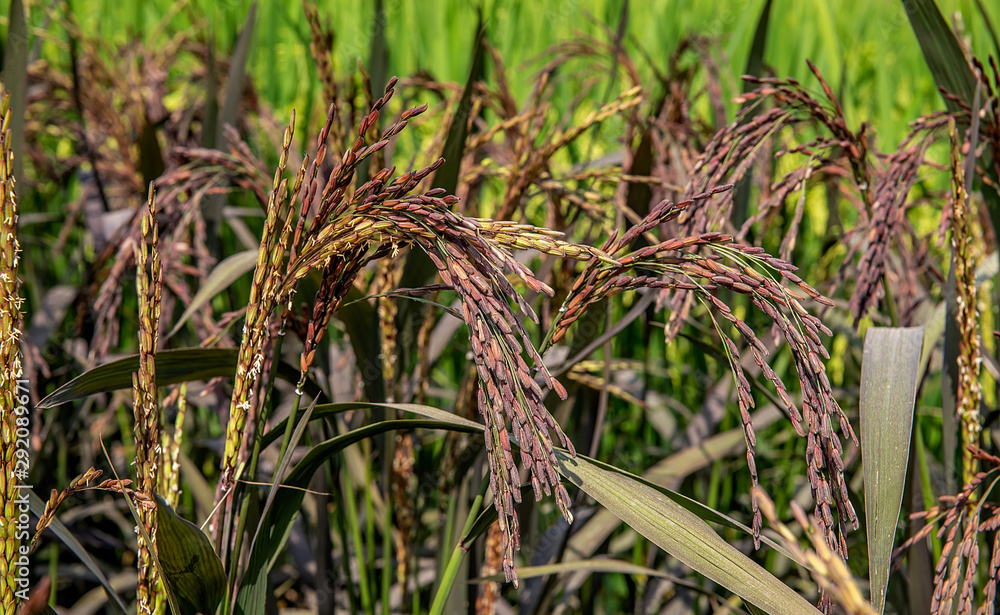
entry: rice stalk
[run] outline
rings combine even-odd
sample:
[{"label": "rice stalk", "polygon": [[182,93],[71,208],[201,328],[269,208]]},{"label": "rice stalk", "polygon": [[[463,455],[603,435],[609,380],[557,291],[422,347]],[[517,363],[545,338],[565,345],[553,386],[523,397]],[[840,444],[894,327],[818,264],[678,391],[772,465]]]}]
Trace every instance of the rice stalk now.
[{"label": "rice stalk", "polygon": [[[139,369],[133,376],[135,430],[134,434],[136,457],[135,466],[137,490],[149,501],[155,501],[162,454],[160,427],[160,410],[157,396],[155,362],[160,314],[162,283],[162,274],[158,244],[159,232],[156,220],[155,190],[151,183],[148,194],[147,209],[142,216],[141,229],[143,239],[135,249],[137,273],[136,281],[139,304]],[[165,595],[161,585],[158,589],[158,574],[151,551],[152,545],[146,544],[144,537],[139,533],[137,604],[140,613],[151,613],[164,608]],[[138,522],[144,525],[151,541],[156,542],[155,508],[141,507]]]},{"label": "rice stalk", "polygon": [[976,267],[972,252],[972,239],[974,235],[965,186],[965,177],[955,121],[948,123],[951,142],[951,157],[952,197],[950,212],[952,233],[951,238],[955,271],[958,313],[954,316],[958,323],[960,337],[959,341],[957,406],[956,411],[960,426],[962,447],[962,468],[963,484],[968,484],[977,472],[976,461],[971,451],[977,446],[982,428],[979,411],[982,394],[982,389],[979,381],[980,365],[979,318],[975,275]]},{"label": "rice stalk", "polygon": [[282,178],[287,162],[294,124],[294,116],[285,131],[282,151],[274,177],[256,266],[247,305],[233,394],[231,400],[222,472],[218,488],[220,497],[228,497],[235,484],[236,473],[246,422],[251,406],[250,398],[262,369],[264,360],[263,354],[270,319],[275,308],[278,304],[274,289],[280,267],[282,263],[291,220],[286,202],[287,190],[287,180]]},{"label": "rice stalk", "polygon": [[169,402],[172,398],[176,407],[173,432],[169,434],[164,430],[161,444],[163,452],[159,491],[163,493],[164,501],[173,508],[177,507],[180,494],[180,466],[179,459],[184,438],[184,426],[187,414],[187,383],[183,383],[174,390],[169,398],[165,400],[164,407],[169,407]]},{"label": "rice stalk", "polygon": [[18,564],[19,559],[26,556],[27,546],[23,544],[19,523],[20,512],[18,503],[19,484],[28,479],[27,436],[20,437],[17,432],[27,433],[29,396],[23,382],[20,351],[21,299],[19,292],[18,264],[20,248],[17,236],[18,207],[14,173],[14,159],[11,126],[12,112],[9,93],[4,90],[0,104],[0,199],[2,203],[2,217],[0,221],[0,333],[0,436],[0,543],[0,609],[5,613],[14,613],[19,602],[27,599],[27,579],[20,578],[28,573],[27,566]]}]

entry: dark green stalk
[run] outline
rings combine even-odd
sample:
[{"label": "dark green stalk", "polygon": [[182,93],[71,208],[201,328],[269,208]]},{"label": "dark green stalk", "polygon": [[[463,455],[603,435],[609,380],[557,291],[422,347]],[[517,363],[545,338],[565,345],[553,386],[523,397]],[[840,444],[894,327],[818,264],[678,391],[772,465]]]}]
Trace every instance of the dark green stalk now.
[{"label": "dark green stalk", "polygon": [[[372,471],[368,464],[364,464],[365,474],[365,488],[364,493],[366,525],[365,530],[365,543],[367,547],[366,553],[367,569],[374,573],[375,567],[375,523],[372,493],[377,488],[377,484],[374,479]],[[366,451],[365,459],[371,459],[370,451]],[[366,448],[368,443],[362,443],[362,451]]]},{"label": "dark green stalk", "polygon": [[381,583],[381,597],[382,615],[389,615],[390,611],[389,605],[393,574],[392,557],[392,526],[393,504],[392,498],[386,498],[385,513],[383,519],[383,542],[382,546],[383,568]]},{"label": "dark green stalk", "polygon": [[[348,553],[348,546],[350,541],[347,531],[348,524],[342,516],[347,507],[342,493],[337,508],[342,518],[335,519],[334,525],[337,530],[343,555],[341,559],[343,570],[344,586],[348,601],[349,612],[354,613],[359,612],[358,599],[351,582],[351,559]],[[329,474],[327,483],[333,485],[339,482],[334,478],[340,476],[338,466],[332,458],[328,468]],[[333,421],[335,435],[340,435],[342,431],[341,421],[337,419]],[[323,440],[327,439],[327,424],[325,420],[321,426],[321,433],[323,433]]]},{"label": "dark green stalk", "polygon": [[[453,497],[448,498],[448,502],[445,521],[440,540],[442,545],[446,544],[453,538],[454,534],[455,521],[457,514],[458,498],[458,493]],[[445,571],[448,561],[446,552],[443,550],[438,554],[437,571],[437,579],[443,580]],[[459,491],[460,488],[457,484],[454,490]],[[438,590],[440,592],[440,584]]]}]

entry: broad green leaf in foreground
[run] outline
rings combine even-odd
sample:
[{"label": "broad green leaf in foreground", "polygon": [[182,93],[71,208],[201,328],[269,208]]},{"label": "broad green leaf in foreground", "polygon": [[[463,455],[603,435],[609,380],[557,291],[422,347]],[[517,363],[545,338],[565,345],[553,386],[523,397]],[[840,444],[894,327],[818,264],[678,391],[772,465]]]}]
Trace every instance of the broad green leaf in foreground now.
[{"label": "broad green leaf in foreground", "polygon": [[331,457],[353,444],[380,434],[399,429],[440,429],[457,430],[472,433],[482,433],[483,427],[477,423],[438,409],[407,404],[367,404],[365,406],[404,410],[430,417],[438,420],[413,419],[385,421],[365,426],[317,444],[292,470],[282,484],[281,497],[274,500],[272,508],[266,515],[250,555],[249,565],[237,595],[237,611],[247,615],[263,614],[264,602],[258,599],[264,589],[261,584],[266,582],[266,576],[287,536],[293,522],[301,508],[304,492],[316,470]]},{"label": "broad green leaf in foreground", "polygon": [[172,508],[157,495],[157,523],[156,542],[161,574],[176,596],[183,615],[194,615],[198,613],[214,613],[225,592],[226,576],[221,561],[213,549],[206,535],[195,525],[176,515]]},{"label": "broad green leaf in foreground", "polygon": [[[716,435],[694,446],[674,454],[649,468],[643,476],[635,478],[669,497],[705,521],[751,534],[751,529],[729,516],[688,497],[660,486],[672,479],[686,476],[716,460],[731,454],[736,448],[745,446],[744,429],[740,427]],[[566,555],[571,561],[593,553],[621,523],[620,519],[605,510],[594,515],[580,528],[575,530]],[[331,417],[347,411],[384,406],[365,402],[346,402],[317,405],[308,418],[313,421]],[[453,414],[434,408],[412,404],[395,404],[390,407],[446,421]],[[495,508],[489,507],[481,513],[468,537],[474,540],[482,535],[497,518]],[[762,428],[773,423],[781,414],[774,405],[769,405],[754,414],[754,424]],[[287,419],[280,422],[262,436],[262,446],[269,446],[285,432]],[[761,541],[789,558],[794,559],[781,544],[763,535]],[[594,461],[598,466],[608,470],[616,471],[613,466]],[[480,430],[478,424],[470,421],[461,425]],[[525,495],[533,495],[525,484]],[[298,421],[306,414],[301,412]]]},{"label": "broad green leaf in foreground", "polygon": [[[687,476],[717,460],[733,454],[737,450],[745,450],[745,430],[741,427],[716,434],[695,445],[679,451],[657,463],[644,472],[641,479],[652,485],[663,485]],[[574,559],[586,557],[595,552],[621,523],[620,519],[605,509],[594,514],[581,528],[575,528],[564,557]],[[750,529],[727,516],[706,506],[700,506],[698,510],[689,505],[693,502],[675,492],[660,488],[665,493],[700,516],[703,520],[734,528],[749,534]],[[753,415],[753,425],[762,430],[784,415],[774,406],[769,404]],[[784,552],[784,547],[766,536],[761,536],[764,542],[780,552]]]},{"label": "broad green leaf in foreground", "polygon": [[869,569],[872,605],[880,613],[884,610],[892,550],[905,483],[914,406],[924,335],[924,327],[902,328],[873,328],[869,328],[865,338],[860,389],[860,407],[861,447],[865,485],[865,509],[869,550]]},{"label": "broad green leaf in foreground", "polygon": [[[585,560],[566,562],[561,562],[545,565],[523,567],[518,569],[519,578],[524,579],[570,573],[615,573],[631,575],[639,575],[669,580],[672,584],[690,589],[695,592],[711,596],[723,603],[724,598],[714,593],[694,582],[676,576],[661,570],[639,565],[630,562],[599,556]],[[498,573],[490,576],[471,579],[469,583],[504,582],[504,573]]]},{"label": "broad green leaf in foreground", "polygon": [[[662,570],[650,568],[632,563],[600,556],[596,556],[589,559],[570,562],[561,562],[545,565],[523,567],[518,569],[519,578],[524,579],[571,573],[616,573],[665,579],[674,585],[684,587],[694,592],[712,597],[721,603],[725,601],[723,597],[692,581],[677,577]],[[503,582],[504,576],[502,572],[490,576],[471,579],[469,583]],[[744,602],[743,607],[752,614],[765,613],[751,604]]]}]

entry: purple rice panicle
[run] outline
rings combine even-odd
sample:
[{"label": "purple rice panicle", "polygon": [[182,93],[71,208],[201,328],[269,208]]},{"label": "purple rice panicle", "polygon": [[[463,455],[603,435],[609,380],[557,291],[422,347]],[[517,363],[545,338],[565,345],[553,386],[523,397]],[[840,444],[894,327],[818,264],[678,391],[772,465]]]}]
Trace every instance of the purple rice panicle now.
[{"label": "purple rice panicle", "polygon": [[1000,506],[983,498],[983,494],[990,492],[1000,480],[1000,458],[975,447],[970,447],[967,453],[989,469],[979,471],[955,496],[946,495],[939,498],[941,505],[911,514],[911,519],[923,520],[926,525],[893,551],[893,561],[899,561],[904,553],[912,546],[923,543],[939,524],[936,535],[943,540],[941,553],[935,568],[931,613],[955,612],[957,600],[957,613],[972,615],[974,606],[973,602],[980,551],[980,535],[993,531],[992,555],[986,583],[982,587],[983,601],[975,615],[987,615],[995,611],[997,584],[1000,580]]},{"label": "purple rice panicle", "polygon": [[[839,102],[816,68],[810,62],[809,67],[820,83],[827,101],[819,102],[794,79],[775,79],[744,76],[745,81],[759,85],[757,89],[738,98],[737,102],[773,100],[776,106],[761,113],[742,125],[735,123],[716,136],[717,144],[707,151],[709,163],[701,174],[716,182],[723,178],[738,179],[748,169],[752,155],[758,152],[762,143],[784,127],[808,121],[830,136],[816,136],[810,142],[778,150],[775,159],[795,153],[808,159],[774,183],[755,214],[750,215],[737,234],[743,237],[751,227],[783,208],[785,201],[795,193],[800,193],[789,229],[782,243],[781,257],[787,259],[794,248],[798,224],[803,216],[806,182],[823,177],[852,177],[860,200],[845,194],[856,207],[860,223],[844,231],[842,242],[847,248],[833,290],[854,274],[854,286],[850,306],[856,327],[862,317],[886,298],[885,289],[890,277],[894,291],[890,308],[903,316],[910,315],[923,297],[919,276],[928,271],[929,264],[922,257],[922,244],[904,215],[914,203],[909,194],[919,179],[918,171],[927,163],[926,151],[948,119],[935,113],[912,124],[910,132],[895,151],[884,157],[870,151],[866,124],[856,132],[848,127]],[[717,211],[707,228],[722,221],[727,214]],[[882,162],[878,166],[871,164],[873,156]],[[729,160],[742,162],[736,165],[726,164]],[[727,167],[733,167],[732,175],[727,175]],[[889,258],[893,247],[897,258]]]},{"label": "purple rice panicle", "polygon": [[[856,443],[856,436],[833,394],[822,360],[830,358],[820,337],[832,335],[827,327],[799,303],[806,298],[828,306],[832,303],[795,274],[793,266],[756,248],[733,243],[733,236],[715,232],[660,241],[635,250],[629,250],[635,239],[681,216],[689,208],[731,188],[724,186],[677,204],[661,201],[644,220],[608,241],[603,248],[609,259],[591,259],[577,279],[554,321],[546,344],[558,342],[589,306],[606,297],[629,290],[649,289],[656,292],[666,289],[687,291],[739,331],[751,348],[755,360],[780,397],[798,435],[807,437],[807,460],[818,520],[832,547],[846,555],[845,527],[857,528],[858,520],[849,498],[843,473],[842,446],[833,426]],[[768,350],[748,325],[733,314],[732,310],[712,292],[721,288],[747,296],[755,306],[772,320],[788,343],[798,372],[802,396],[801,409],[791,400],[785,385],[766,362]],[[749,381],[744,373],[736,345],[716,322],[737,386],[738,400],[746,437],[748,464],[754,484],[758,483],[754,455],[756,440],[749,416],[754,403]],[[753,526],[755,541],[759,541],[760,514],[755,500]]]},{"label": "purple rice panicle", "polygon": [[34,550],[45,529],[49,527],[55,519],[57,510],[69,496],[81,491],[98,487],[96,482],[103,472],[92,467],[71,480],[67,488],[61,491],[51,490],[49,499],[46,503],[43,513],[39,517],[33,537],[29,549]]},{"label": "purple rice panicle", "polygon": [[[552,494],[565,518],[572,519],[569,496],[557,473],[552,432],[571,453],[574,448],[544,405],[542,385],[565,397],[565,388],[547,372],[524,324],[524,315],[536,321],[536,316],[509,279],[512,275],[533,291],[551,294],[552,290],[536,279],[530,270],[511,255],[512,249],[532,249],[569,258],[614,261],[601,251],[556,239],[558,233],[527,225],[463,217],[451,210],[458,200],[436,189],[413,195],[413,191],[442,164],[441,159],[420,170],[393,177],[395,169],[380,169],[364,184],[355,188],[354,176],[360,163],[381,151],[426,105],[404,111],[398,120],[369,140],[380,115],[394,94],[394,78],[358,126],[357,137],[332,170],[324,186],[318,182],[318,169],[326,154],[325,140],[332,122],[332,107],[314,159],[305,159],[291,187],[282,177],[292,132],[287,129],[280,163],[274,176],[252,293],[248,305],[232,403],[220,496],[225,496],[233,483],[244,436],[251,390],[261,370],[259,365],[267,339],[266,324],[282,306],[290,307],[297,283],[313,268],[323,271],[322,283],[307,324],[301,368],[305,375],[326,324],[366,264],[408,246],[426,251],[445,284],[459,293],[462,318],[467,324],[480,383],[478,405],[488,429],[486,441],[494,496],[504,540],[503,568],[509,581],[516,582],[514,554],[520,543],[515,505],[520,499],[520,478],[511,443],[516,442],[520,450],[520,464],[528,473],[537,499]],[[540,387],[529,361],[539,369]]]}]

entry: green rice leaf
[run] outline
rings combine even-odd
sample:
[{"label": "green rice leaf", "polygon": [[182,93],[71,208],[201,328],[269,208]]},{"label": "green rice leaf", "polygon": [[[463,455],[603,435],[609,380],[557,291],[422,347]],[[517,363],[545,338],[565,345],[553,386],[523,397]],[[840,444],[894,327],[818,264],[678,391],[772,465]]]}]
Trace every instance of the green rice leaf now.
[{"label": "green rice leaf", "polygon": [[226,575],[221,561],[215,552],[207,536],[194,524],[178,516],[168,504],[157,495],[156,499],[157,511],[156,518],[157,522],[156,543],[161,575],[174,594],[183,615],[195,615],[199,613],[214,613],[224,595],[226,586]]},{"label": "green rice leaf", "polygon": [[201,145],[207,148],[215,148],[218,129],[219,111],[219,106],[217,94],[218,84],[218,77],[216,64],[214,56],[214,37],[210,32],[208,37],[207,46],[205,93],[204,122],[202,126]]},{"label": "green rice leaf", "polygon": [[[479,424],[444,411],[420,406],[422,415],[439,417],[443,420],[409,419],[384,421],[359,428],[315,445],[296,466],[282,483],[280,497],[274,499],[272,507],[264,517],[260,525],[261,530],[251,552],[249,564],[244,578],[248,581],[240,586],[237,596],[237,611],[246,615],[264,615],[264,601],[260,599],[266,584],[266,575],[287,537],[293,522],[300,511],[306,488],[317,470],[331,457],[340,453],[348,446],[380,434],[396,430],[423,429],[442,429],[472,433],[481,433],[483,428]],[[370,404],[371,407],[380,407],[392,409],[404,409],[412,404]]]},{"label": "green rice leaf", "polygon": [[556,449],[555,454],[562,475],[656,545],[691,568],[773,615],[799,613],[815,614],[819,611],[801,596],[724,540],[696,515],[667,496],[625,472],[604,469],[582,455],[574,457],[562,449]]},{"label": "green rice leaf", "polygon": [[[156,354],[156,378],[158,386],[230,376],[235,374],[239,350],[216,348],[187,348],[161,351]],[[96,394],[132,388],[132,374],[138,370],[139,362],[138,354],[107,363],[89,370],[62,386],[39,403],[37,408],[48,408]],[[299,370],[282,361],[278,369],[279,376],[290,382],[298,382]],[[306,385],[309,395],[321,395],[319,388],[311,379]]]},{"label": "green rice leaf", "polygon": [[[224,147],[225,140],[224,131],[226,126],[236,124],[246,73],[246,69],[254,28],[257,3],[253,2],[250,6],[245,23],[237,39],[231,59],[223,101],[216,126],[215,148]],[[226,194],[211,195],[206,203],[205,216],[207,231],[207,239],[213,252],[218,256],[222,219],[222,211],[226,202]],[[209,86],[214,78],[214,72],[209,77]]]},{"label": "green rice leaf", "polygon": [[[764,70],[764,56],[766,48],[768,28],[770,22],[771,0],[766,0],[756,26],[754,37],[746,65],[745,74],[755,76],[763,76]],[[753,169],[752,165],[737,184],[734,191],[732,215],[734,226],[739,229],[747,218]],[[747,100],[740,109],[740,122],[745,123],[751,116],[744,113],[754,104]],[[743,93],[748,92],[752,87],[749,82],[743,82]]]},{"label": "green rice leaf", "polygon": [[[468,132],[469,116],[473,109],[472,98],[475,83],[483,79],[485,29],[480,15],[477,33],[473,48],[470,72],[452,120],[441,155],[445,161],[436,171],[432,181],[433,188],[442,188],[449,194],[454,194],[457,188]],[[427,307],[411,302],[400,302],[396,321],[399,332],[400,349],[401,357],[408,357],[412,351],[412,342],[407,340],[417,340],[416,330]],[[403,288],[414,288],[426,285],[434,276],[436,270],[430,258],[420,250],[411,250],[406,259],[400,279],[399,286]]]},{"label": "green rice leaf", "polygon": [[[638,478],[582,456],[572,457],[565,451],[557,449],[556,454],[561,473],[636,530],[689,566],[770,613],[817,613],[815,609],[804,599],[723,540],[698,515]],[[356,406],[387,408],[415,413],[430,418],[386,421],[363,427],[316,445],[296,466],[282,485],[283,491],[262,526],[265,530],[251,555],[251,570],[264,564],[281,547],[300,508],[305,488],[315,472],[328,459],[350,445],[392,429],[436,428],[481,433],[484,428],[480,424],[439,409],[413,404],[357,404]],[[249,608],[253,606],[248,599],[245,604]]]},{"label": "green rice leaf", "polygon": [[[956,96],[972,108],[976,95],[976,78],[951,29],[941,14],[934,0],[903,0],[903,5],[926,61],[936,83],[939,87]],[[982,192],[994,228],[1000,228],[1000,195],[994,187],[987,187]],[[981,163],[996,186],[999,179],[993,170],[992,152],[985,150]],[[944,99],[947,109],[952,112],[962,111],[960,105],[954,100]]]},{"label": "green rice leaf", "polygon": [[865,483],[865,509],[869,550],[869,570],[872,605],[880,613],[884,610],[890,569],[890,562],[905,484],[914,407],[924,335],[923,327],[901,328],[873,328],[868,329],[864,343],[860,395],[861,448]]},{"label": "green rice leaf", "polygon": [[[524,579],[571,573],[611,573],[658,578],[668,580],[674,585],[684,587],[697,593],[709,596],[721,603],[727,599],[696,583],[676,576],[662,570],[647,567],[624,561],[599,556],[590,559],[571,562],[561,562],[545,565],[520,567],[517,571],[520,579]],[[503,572],[486,577],[471,578],[470,583],[503,582],[504,578]]]},{"label": "green rice leaf", "polygon": [[146,117],[144,121],[139,137],[140,167],[143,183],[147,187],[162,174],[166,167],[157,135],[156,126]]},{"label": "green rice leaf", "polygon": [[379,327],[372,326],[378,319],[375,309],[369,301],[360,300],[365,296],[356,286],[351,286],[335,316],[344,324],[355,357],[356,368],[362,379],[365,397],[370,400],[384,400],[386,396],[386,386],[382,364],[382,350]]},{"label": "green rice leaf", "polygon": [[242,276],[252,271],[257,263],[258,250],[247,250],[232,255],[217,264],[205,281],[200,287],[188,306],[168,334],[165,339],[172,337],[184,324],[190,317],[213,298],[230,286]]},{"label": "green rice leaf", "polygon": [[250,45],[254,32],[257,3],[253,2],[250,6],[246,20],[236,42],[231,59],[223,102],[220,112],[216,138],[216,147],[220,146],[225,142],[222,132],[226,125],[234,125],[237,121],[239,106],[242,95],[250,49]]},{"label": "green rice leaf", "polygon": [[[941,14],[934,0],[903,0],[903,7],[908,17],[927,64],[937,85],[971,105],[975,86],[975,79],[954,34]],[[961,110],[957,102],[945,98],[945,103],[949,111],[956,112]]]}]

